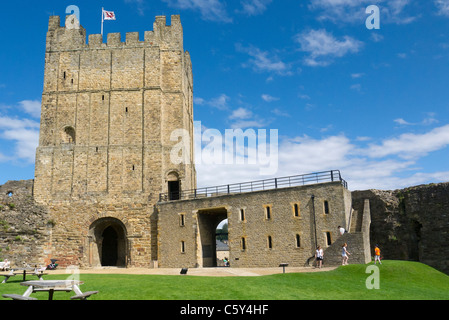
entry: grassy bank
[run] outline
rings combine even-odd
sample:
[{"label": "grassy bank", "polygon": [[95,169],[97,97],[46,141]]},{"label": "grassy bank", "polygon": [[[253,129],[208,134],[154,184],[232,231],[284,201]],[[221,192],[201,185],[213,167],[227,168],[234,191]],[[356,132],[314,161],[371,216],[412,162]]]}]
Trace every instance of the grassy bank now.
[{"label": "grassy bank", "polygon": [[[375,299],[392,300],[428,299],[437,300],[449,300],[449,276],[421,263],[400,261],[384,261],[379,268],[379,278],[380,288],[372,290],[366,288],[366,279],[371,275],[365,272],[367,265],[352,265],[344,266],[332,271],[308,273],[290,273],[256,277],[210,277],[182,276],[91,274],[81,275],[79,279],[85,282],[80,288],[84,291],[97,290],[101,292],[91,297],[90,300],[334,300],[338,299],[361,300],[371,300]],[[27,288],[20,285],[21,280],[16,277],[11,279],[5,284],[0,284],[0,294],[11,293],[23,293]],[[73,293],[57,292],[53,298],[67,300]],[[44,299],[48,298],[48,293],[34,293],[33,297]],[[61,275],[46,276],[46,279],[63,279]]]}]

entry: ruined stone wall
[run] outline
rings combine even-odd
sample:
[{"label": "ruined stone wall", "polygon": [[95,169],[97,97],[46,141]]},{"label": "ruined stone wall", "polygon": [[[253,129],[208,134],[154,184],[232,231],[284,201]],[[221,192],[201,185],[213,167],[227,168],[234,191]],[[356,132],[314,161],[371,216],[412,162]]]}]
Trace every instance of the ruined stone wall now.
[{"label": "ruined stone wall", "polygon": [[11,267],[22,267],[24,263],[31,264],[44,264],[51,258],[48,246],[53,223],[46,207],[35,203],[32,192],[33,186],[33,180],[27,180],[25,181],[9,181],[0,187],[0,260],[8,259],[11,263]]},{"label": "ruined stone wall", "polygon": [[[158,222],[159,267],[186,267],[207,266],[209,256],[214,253],[214,248],[207,247],[215,244],[215,229],[221,220],[228,218],[229,247],[231,267],[277,267],[281,263],[287,263],[291,266],[304,266],[308,258],[315,254],[315,239],[325,249],[328,245],[328,233],[332,244],[339,236],[337,227],[345,224],[349,216],[347,200],[350,200],[350,192],[339,183],[329,183],[318,185],[263,191],[194,200],[158,203]],[[298,216],[295,215],[295,204],[299,205]],[[325,200],[328,204],[329,213],[325,213]],[[270,218],[267,217],[266,207],[270,207]],[[243,221],[241,210],[245,211]],[[296,240],[299,235],[299,244]],[[271,249],[269,244],[271,237]],[[245,243],[243,248],[242,239]],[[212,236],[213,242],[209,240]]]},{"label": "ruined stone wall", "polygon": [[411,260],[418,261],[429,265],[439,270],[449,274],[449,218],[449,183],[416,186],[399,190],[388,191],[376,190],[356,191],[352,193],[354,208],[359,207],[364,199],[370,199],[371,220],[371,246],[378,244],[382,251],[382,256],[386,259]]}]

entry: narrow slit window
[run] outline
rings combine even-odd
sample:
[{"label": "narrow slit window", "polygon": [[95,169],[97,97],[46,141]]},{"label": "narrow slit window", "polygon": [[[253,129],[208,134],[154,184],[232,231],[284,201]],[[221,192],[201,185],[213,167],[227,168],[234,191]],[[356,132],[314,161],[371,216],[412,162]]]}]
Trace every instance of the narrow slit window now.
[{"label": "narrow slit window", "polygon": [[301,247],[301,238],[299,234],[296,234],[296,247],[299,248]]},{"label": "narrow slit window", "polygon": [[329,202],[328,201],[324,201],[324,212],[325,214],[329,214],[330,212],[329,206]]},{"label": "narrow slit window", "polygon": [[326,232],[326,241],[328,246],[330,246],[332,243],[331,234],[330,232]]},{"label": "narrow slit window", "polygon": [[183,227],[185,226],[185,216],[186,215],[182,214],[180,216],[180,226]]},{"label": "narrow slit window", "polygon": [[185,241],[181,241],[181,253],[185,253]]},{"label": "narrow slit window", "polygon": [[245,221],[245,211],[244,209],[240,209],[240,219],[242,222]]},{"label": "narrow slit window", "polygon": [[295,203],[293,208],[294,212],[294,216],[297,217],[301,216],[300,215],[300,211],[299,204],[297,203]]},{"label": "narrow slit window", "polygon": [[271,214],[272,214],[271,210],[271,206],[265,206],[265,216],[266,220],[271,220]]},{"label": "narrow slit window", "polygon": [[267,245],[269,249],[272,249],[273,247],[272,237],[270,236],[268,236],[267,241]]},{"label": "narrow slit window", "polygon": [[246,250],[246,238],[242,237],[241,240],[241,248],[242,250]]}]

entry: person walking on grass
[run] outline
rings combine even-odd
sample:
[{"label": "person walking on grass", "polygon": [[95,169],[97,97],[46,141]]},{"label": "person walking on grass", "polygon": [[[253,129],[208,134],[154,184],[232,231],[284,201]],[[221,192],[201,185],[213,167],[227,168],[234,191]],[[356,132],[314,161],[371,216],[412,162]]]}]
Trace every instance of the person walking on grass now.
[{"label": "person walking on grass", "polygon": [[350,254],[347,250],[347,243],[344,243],[343,247],[342,245],[342,265],[348,265],[348,258]]},{"label": "person walking on grass", "polygon": [[380,265],[381,263],[382,265],[381,261],[381,257],[380,252],[381,252],[378,246],[379,245],[376,245],[374,251],[375,253],[374,258],[374,262],[376,265],[378,260]]}]

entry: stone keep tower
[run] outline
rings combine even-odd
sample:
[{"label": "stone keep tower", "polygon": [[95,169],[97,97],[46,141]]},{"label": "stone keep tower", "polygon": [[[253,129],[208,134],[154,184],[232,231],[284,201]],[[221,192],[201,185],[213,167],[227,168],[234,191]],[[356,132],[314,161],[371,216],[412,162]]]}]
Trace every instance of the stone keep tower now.
[{"label": "stone keep tower", "polygon": [[[151,266],[157,258],[157,215],[154,209],[159,193],[172,191],[175,196],[179,190],[196,189],[196,175],[193,163],[193,113],[192,68],[189,53],[183,51],[183,32],[179,16],[171,16],[171,25],[167,25],[165,16],[157,16],[152,30],[145,32],[144,41],[140,41],[138,32],[126,33],[126,41],[122,42],[120,33],[108,34],[106,44],[100,34],[90,34],[86,44],[86,32],[74,15],[66,16],[65,27],[60,27],[60,16],[50,16],[46,44],[45,71],[39,144],[36,153],[34,195],[36,202],[49,206],[52,226],[45,258],[56,258],[63,265],[100,266]],[[190,163],[174,164],[170,158],[171,148],[179,142],[171,140],[171,133],[177,129],[183,129],[190,134]]]}]

